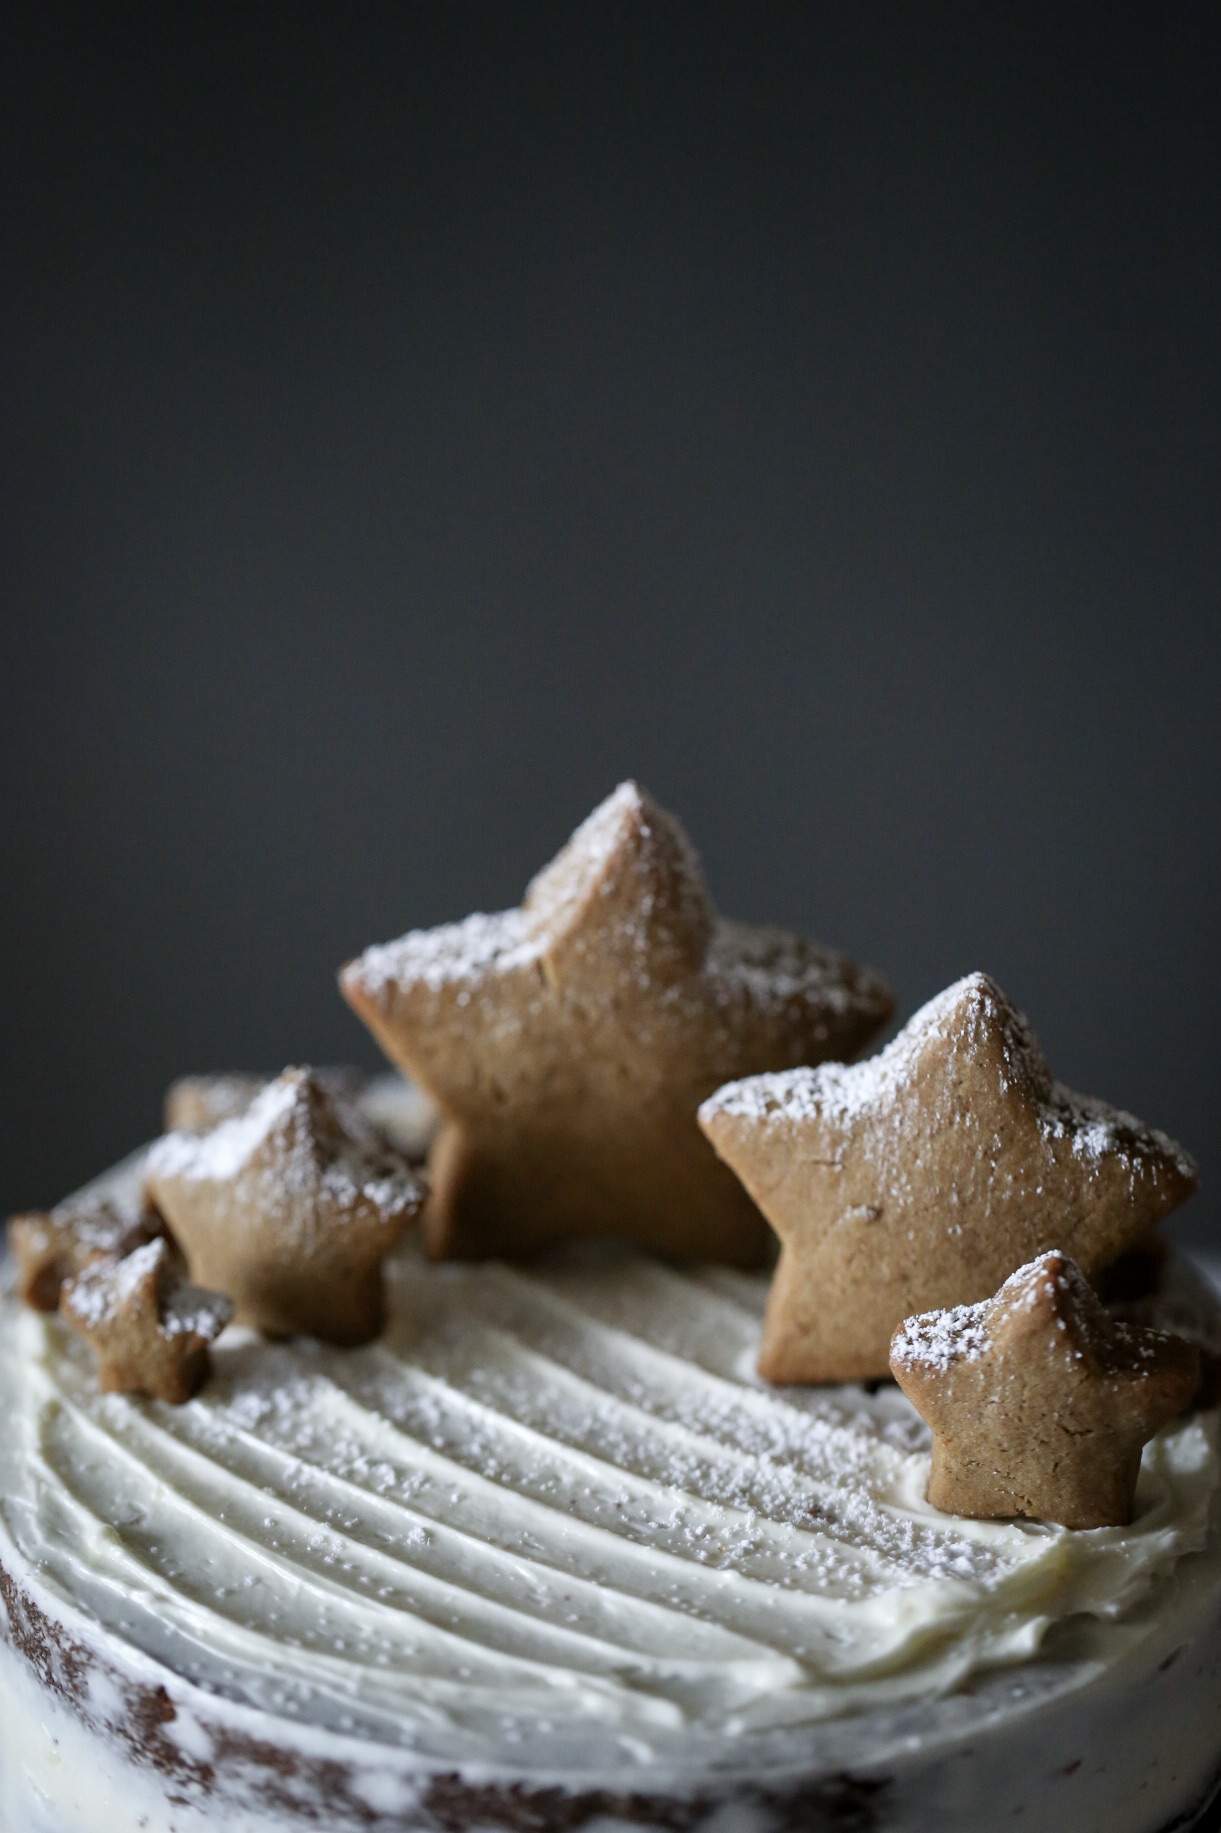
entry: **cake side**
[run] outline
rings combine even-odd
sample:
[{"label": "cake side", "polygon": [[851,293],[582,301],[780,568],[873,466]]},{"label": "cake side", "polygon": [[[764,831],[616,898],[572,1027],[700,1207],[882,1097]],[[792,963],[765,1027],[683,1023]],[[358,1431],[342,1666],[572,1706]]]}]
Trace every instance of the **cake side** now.
[{"label": "cake side", "polygon": [[420,1770],[346,1741],[281,1725],[269,1729],[231,1703],[206,1697],[173,1675],[138,1674],[74,1635],[4,1572],[0,1629],[0,1816],[21,1833],[147,1833],[207,1833],[221,1813],[237,1833],[299,1833],[316,1826],[340,1833],[457,1833],[476,1828],[496,1833],[577,1833],[584,1827],[688,1833],[724,1826],[727,1814],[749,1833],[933,1833],[949,1826],[976,1833],[1019,1815],[1052,1833],[1097,1826],[1123,1833],[1214,1833],[1221,1773],[1221,1571],[1215,1554],[1191,1563],[1181,1595],[1134,1657],[1116,1663],[1103,1683],[1081,1648],[928,1706],[825,1726],[803,1769],[752,1781],[741,1776],[709,1779],[697,1789],[597,1786],[570,1779]]}]

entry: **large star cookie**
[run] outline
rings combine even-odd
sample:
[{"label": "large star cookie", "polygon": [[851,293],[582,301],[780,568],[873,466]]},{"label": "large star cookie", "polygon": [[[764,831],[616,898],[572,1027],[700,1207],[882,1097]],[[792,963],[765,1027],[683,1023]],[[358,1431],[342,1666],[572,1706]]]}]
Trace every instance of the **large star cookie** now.
[{"label": "large star cookie", "polygon": [[990,1301],[908,1318],[893,1338],[890,1361],[895,1378],[934,1432],[928,1501],[944,1511],[979,1518],[1021,1516],[1054,1521],[1073,1529],[1125,1524],[1130,1520],[1143,1445],[1190,1403],[1199,1375],[1199,1351],[1178,1337],[1111,1318],[1072,1259],[1053,1250],[1017,1270]]},{"label": "large star cookie", "polygon": [[729,1076],[858,1052],[890,1015],[892,996],[879,977],[788,933],[721,920],[713,911],[692,847],[678,824],[632,783],[624,783],[589,817],[557,857],[529,886],[523,907],[405,936],[367,952],[341,974],[342,991],[390,1056],[437,1101],[444,1123],[430,1162],[429,1248],[438,1257],[525,1253],[567,1236],[610,1233],[677,1257],[755,1264],[767,1250],[767,1228],[751,1201],[706,1145],[694,1121],[699,1102]]},{"label": "large star cookie", "polygon": [[700,1109],[700,1124],[773,1225],[783,1244],[765,1321],[759,1371],[776,1382],[820,1382],[885,1376],[891,1334],[907,1315],[937,1307],[977,1302],[994,1291],[1015,1267],[1061,1244],[1089,1274],[1111,1262],[1196,1189],[1196,1167],[1178,1145],[1126,1114],[1056,1084],[1023,1017],[989,978],[977,973],[953,985],[921,1010],[879,1056],[854,1066],[832,1064],[746,1080],[722,1089]]},{"label": "large star cookie", "polygon": [[173,1132],[154,1144],[147,1161],[145,1187],[148,1198],[165,1217],[186,1256],[193,1277],[232,1296],[239,1321],[275,1334],[308,1334],[343,1346],[368,1341],[383,1328],[385,1307],[382,1261],[419,1211],[424,1186],[355,1112],[341,1111],[322,1083],[309,1071],[289,1070],[259,1093],[246,1112],[202,1136]]},{"label": "large star cookie", "polygon": [[65,1285],[60,1309],[65,1319],[92,1344],[99,1358],[99,1385],[104,1392],[139,1392],[177,1405],[189,1400],[205,1381],[210,1369],[209,1345],[233,1317],[233,1306],[229,1297],[183,1281],[171,1243],[161,1237],[138,1247],[121,1259],[95,1261]]}]

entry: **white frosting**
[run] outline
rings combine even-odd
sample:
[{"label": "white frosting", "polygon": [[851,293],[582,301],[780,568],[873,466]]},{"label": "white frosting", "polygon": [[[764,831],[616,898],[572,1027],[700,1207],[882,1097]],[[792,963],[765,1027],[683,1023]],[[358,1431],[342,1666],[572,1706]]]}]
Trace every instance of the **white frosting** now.
[{"label": "white frosting", "polygon": [[58,1321],[6,1304],[0,1330],[0,1401],[10,1422],[1,1470],[6,1533],[42,1584],[124,1644],[209,1689],[288,1719],[462,1766],[515,1759],[548,1772],[693,1762],[840,1715],[942,1693],[983,1669],[1029,1659],[1052,1625],[1080,1614],[1106,1622],[1128,1615],[1182,1556],[1204,1545],[1217,1464],[1212,1417],[1177,1424],[1146,1450],[1133,1526],[1081,1533],[1035,1524],[979,1523],[941,1516],[922,1500],[929,1462],[924,1428],[897,1392],[768,1390],[752,1373],[767,1280],[714,1271],[683,1275],[634,1254],[559,1258],[528,1273],[498,1265],[431,1267],[409,1249],[393,1263],[391,1328],[379,1343],[357,1352],[269,1342],[233,1329],[219,1341],[213,1383],[185,1408],[97,1394],[89,1353]]},{"label": "white frosting", "polygon": [[[165,1734],[186,1756],[206,1761],[227,1730],[344,1766],[366,1808],[411,1826],[430,1773],[678,1793],[789,1776],[884,1775],[887,1829],[982,1828],[1019,1812],[1048,1833],[1074,1833],[1084,1822],[1143,1833],[1201,1798],[1221,1737],[1221,1539],[1207,1524],[1218,1468],[1213,1416],[1176,1425],[1147,1448],[1132,1527],[1085,1532],[944,1518],[922,1501],[929,1457],[926,1430],[896,1389],[770,1390],[753,1373],[766,1280],[717,1270],[683,1275],[637,1255],[584,1251],[531,1268],[428,1266],[409,1245],[391,1265],[391,1326],[382,1341],[357,1353],[270,1342],[231,1328],[218,1343],[216,1380],[184,1409],[97,1394],[89,1351],[56,1320],[0,1303],[0,1560],[72,1637],[98,1649],[85,1718],[56,1704],[11,1651],[0,1660],[0,1823],[41,1833],[182,1833],[216,1824],[217,1798],[132,1768],[112,1730],[125,1721],[123,1681],[170,1682],[177,1710]],[[297,1822],[245,1787],[240,1769],[225,1782],[224,1820],[234,1833],[278,1833]],[[122,1203],[139,1186],[140,1155],[96,1186]],[[772,1833],[767,1811],[735,1796],[738,1833]],[[1188,1277],[1176,1300],[1187,1317],[1201,1305]]]}]

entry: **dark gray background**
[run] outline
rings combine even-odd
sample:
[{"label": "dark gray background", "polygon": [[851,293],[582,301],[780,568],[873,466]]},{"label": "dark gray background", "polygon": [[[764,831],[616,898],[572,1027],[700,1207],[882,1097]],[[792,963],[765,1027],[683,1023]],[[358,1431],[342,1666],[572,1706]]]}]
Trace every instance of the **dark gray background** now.
[{"label": "dark gray background", "polygon": [[1026,1007],[1059,1074],[1174,1130],[1204,1161],[1205,1190],[1181,1225],[1202,1238],[1219,1212],[1217,589],[1221,570],[1221,10],[1214,6],[629,5],[38,5],[0,22],[0,303],[4,1046],[0,1058],[2,1206],[47,1203],[152,1130],[165,1081],[184,1069],[375,1057],[332,983],[344,956],[408,927],[510,902],[590,806],[629,772],[685,817],[724,908],[799,925],[889,971],[905,1014],[953,976],[983,965]]}]

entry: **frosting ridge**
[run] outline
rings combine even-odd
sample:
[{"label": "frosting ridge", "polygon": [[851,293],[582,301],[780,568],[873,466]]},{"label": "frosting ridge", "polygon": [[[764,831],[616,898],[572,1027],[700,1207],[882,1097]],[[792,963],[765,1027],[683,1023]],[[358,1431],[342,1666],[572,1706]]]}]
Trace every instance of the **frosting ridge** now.
[{"label": "frosting ridge", "polygon": [[2,1507],[7,1531],[47,1584],[132,1646],[212,1691],[302,1721],[464,1763],[510,1749],[551,1765],[638,1761],[943,1692],[977,1671],[1029,1657],[1052,1624],[1080,1614],[1111,1619],[1131,1610],[1181,1555],[1203,1546],[1217,1465],[1212,1416],[1175,1423],[1147,1448],[1133,1526],[1075,1534],[1037,1524],[973,1522],[940,1515],[923,1500],[928,1438],[915,1413],[894,1390],[769,1390],[752,1372],[767,1279],[720,1270],[680,1273],[632,1252],[577,1250],[531,1266],[428,1264],[409,1246],[390,1263],[391,1325],[377,1344],[343,1353],[306,1340],[274,1344],[234,1327],[217,1344],[215,1381],[182,1409],[94,1393],[86,1354],[58,1320],[4,1305],[0,1398],[14,1420]]}]

